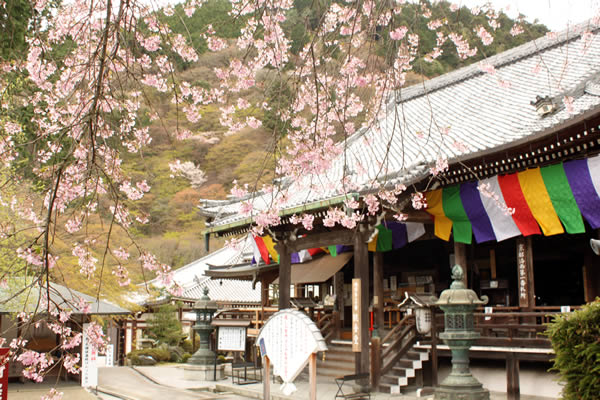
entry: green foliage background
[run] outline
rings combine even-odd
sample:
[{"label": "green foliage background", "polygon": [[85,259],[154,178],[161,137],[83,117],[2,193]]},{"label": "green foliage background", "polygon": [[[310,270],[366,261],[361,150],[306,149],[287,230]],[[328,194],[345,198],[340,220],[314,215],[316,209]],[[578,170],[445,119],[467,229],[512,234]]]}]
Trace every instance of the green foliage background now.
[{"label": "green foliage background", "polygon": [[565,384],[562,395],[564,400],[597,400],[600,393],[600,298],[595,301],[573,312],[559,315],[548,326],[547,335],[551,338],[553,348],[556,354],[552,370],[557,371]]}]

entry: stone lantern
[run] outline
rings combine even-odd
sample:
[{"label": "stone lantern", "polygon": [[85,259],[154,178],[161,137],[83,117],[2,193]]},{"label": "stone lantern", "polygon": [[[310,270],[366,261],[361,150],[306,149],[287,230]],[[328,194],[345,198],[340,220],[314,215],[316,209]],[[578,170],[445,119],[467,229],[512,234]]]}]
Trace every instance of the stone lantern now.
[{"label": "stone lantern", "polygon": [[443,291],[435,304],[445,312],[445,330],[438,335],[450,348],[452,355],[452,370],[450,374],[435,391],[434,400],[489,400],[489,391],[483,388],[482,384],[473,377],[469,369],[469,349],[480,335],[474,329],[474,313],[475,308],[488,302],[487,296],[482,296],[482,300],[478,299],[476,294],[473,290],[467,289],[462,281],[463,271],[459,265],[455,265],[452,269],[452,277],[453,281],[449,289]]},{"label": "stone lantern", "polygon": [[184,368],[184,376],[186,379],[203,380],[215,380],[220,379],[223,375],[223,365],[216,366],[216,354],[210,348],[210,336],[214,329],[212,322],[213,317],[217,310],[217,304],[207,296],[209,291],[206,286],[203,290],[203,296],[195,303],[193,308],[196,314],[196,324],[191,328],[198,333],[200,341],[198,350],[189,358],[187,364]]}]

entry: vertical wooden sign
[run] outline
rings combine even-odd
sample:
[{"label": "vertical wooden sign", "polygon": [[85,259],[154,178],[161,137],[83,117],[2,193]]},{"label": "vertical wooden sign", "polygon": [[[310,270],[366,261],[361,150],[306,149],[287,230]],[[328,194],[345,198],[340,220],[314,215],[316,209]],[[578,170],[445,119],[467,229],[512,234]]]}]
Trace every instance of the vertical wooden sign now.
[{"label": "vertical wooden sign", "polygon": [[530,237],[526,238],[521,237],[517,239],[517,258],[518,280],[518,288],[519,306],[523,308],[531,308],[535,306],[535,293],[533,273],[533,262],[532,243]]},{"label": "vertical wooden sign", "polygon": [[354,278],[352,281],[352,352],[361,352],[361,278]]}]

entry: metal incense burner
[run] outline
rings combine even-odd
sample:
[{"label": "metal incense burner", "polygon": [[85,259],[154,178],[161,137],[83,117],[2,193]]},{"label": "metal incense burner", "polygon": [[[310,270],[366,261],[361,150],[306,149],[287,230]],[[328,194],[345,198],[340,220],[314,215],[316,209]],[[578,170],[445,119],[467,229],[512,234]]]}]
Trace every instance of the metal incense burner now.
[{"label": "metal incense burner", "polygon": [[467,289],[462,281],[463,275],[463,270],[458,264],[452,268],[452,277],[453,281],[449,289],[443,291],[435,304],[443,310],[445,315],[445,330],[439,336],[449,347],[452,354],[452,370],[449,376],[435,389],[434,400],[489,400],[489,391],[483,388],[482,384],[473,377],[469,369],[469,350],[472,345],[481,335],[474,330],[474,311],[478,306],[487,304],[488,300],[487,296],[483,296],[481,301],[473,290]]}]

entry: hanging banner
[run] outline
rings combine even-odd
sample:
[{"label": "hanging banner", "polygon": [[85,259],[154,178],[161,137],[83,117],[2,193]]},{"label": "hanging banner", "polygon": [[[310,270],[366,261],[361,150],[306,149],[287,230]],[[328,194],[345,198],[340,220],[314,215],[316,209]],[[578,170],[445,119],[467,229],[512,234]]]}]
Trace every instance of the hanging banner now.
[{"label": "hanging banner", "polygon": [[356,278],[352,280],[352,352],[361,352],[361,279]]}]

